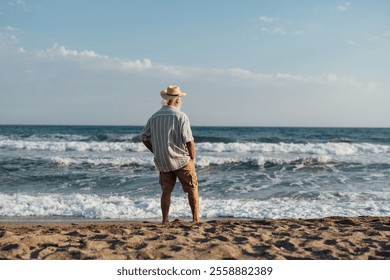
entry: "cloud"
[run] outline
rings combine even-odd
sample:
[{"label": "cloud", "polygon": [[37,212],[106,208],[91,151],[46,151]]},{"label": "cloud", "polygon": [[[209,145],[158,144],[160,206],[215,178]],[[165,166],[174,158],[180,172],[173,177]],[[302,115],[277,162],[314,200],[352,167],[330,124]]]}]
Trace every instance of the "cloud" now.
[{"label": "cloud", "polygon": [[273,18],[265,16],[261,16],[263,17],[260,17],[260,21],[262,24],[260,30],[265,33],[276,35],[284,35],[287,33],[285,25],[285,23],[281,20],[277,18]]},{"label": "cloud", "polygon": [[145,75],[152,73],[156,75],[168,74],[175,78],[206,77],[210,79],[224,78],[241,80],[243,82],[262,83],[266,82],[270,83],[291,82],[309,83],[318,85],[339,83],[338,84],[357,88],[364,87],[362,83],[351,77],[339,76],[335,74],[325,74],[317,76],[311,76],[295,75],[287,73],[271,73],[267,74],[261,73],[257,73],[241,68],[218,69],[216,68],[193,68],[189,67],[165,65],[153,63],[151,59],[147,58],[132,60],[128,60],[99,54],[92,50],[79,50],[70,49],[62,45],[55,43],[51,48],[41,51],[29,52],[22,48],[17,49],[19,52],[24,54],[35,60],[39,63],[45,64],[49,61],[54,65],[60,66],[63,63],[69,63],[74,66],[86,69],[86,71],[107,71],[127,73],[130,71],[136,71],[140,70],[147,71]]},{"label": "cloud", "polygon": [[259,18],[261,22],[263,22],[267,23],[274,22],[275,19],[271,17],[267,16],[262,16]]},{"label": "cloud", "polygon": [[283,35],[290,34],[294,35],[299,36],[303,35],[303,31],[298,28],[295,28],[292,23],[291,23],[286,20],[276,17],[266,16],[262,16],[258,18],[258,22],[260,23],[260,30],[261,32],[273,35]]},{"label": "cloud", "polygon": [[152,68],[152,64],[151,60],[146,58],[147,59],[131,61],[126,61],[122,62],[122,64],[125,68],[132,69],[136,68],[137,69],[145,69]]},{"label": "cloud", "polygon": [[389,42],[390,36],[390,29],[387,30],[382,32],[378,32],[375,34],[367,34],[365,40],[370,43],[381,44],[385,45],[387,47]]},{"label": "cloud", "polygon": [[31,12],[25,1],[19,0],[12,0],[14,1],[10,1],[9,0],[8,5],[12,7],[16,7],[18,8],[20,7],[22,9],[26,12]]},{"label": "cloud", "polygon": [[14,27],[8,26],[6,26],[1,29],[8,32],[14,32],[20,30]]},{"label": "cloud", "polygon": [[337,7],[337,10],[341,12],[345,12],[346,11],[350,8],[351,4],[348,2],[346,2],[342,4]]},{"label": "cloud", "polygon": [[284,26],[280,25],[279,26],[267,27],[262,27],[261,30],[262,31],[266,33],[279,35],[283,35],[287,33]]},{"label": "cloud", "polygon": [[[62,45],[55,43],[51,48],[44,50],[31,53],[31,55],[35,56],[42,60],[61,61],[72,61],[76,64],[78,64],[83,67],[92,70],[96,70],[103,71],[101,70],[112,71],[120,71],[124,72],[128,71],[149,69],[153,67],[151,60],[147,58],[143,59],[129,60],[122,59],[99,54],[92,50],[84,50],[80,51],[68,48]],[[25,53],[27,51],[20,47],[20,51]],[[162,66],[165,70],[167,68]]]},{"label": "cloud", "polygon": [[0,50],[2,49],[11,47],[16,45],[19,41],[16,35],[14,34],[18,31],[17,29],[10,26],[5,26],[7,27],[0,28]]},{"label": "cloud", "polygon": [[46,50],[41,51],[37,52],[39,56],[46,57],[81,57],[98,58],[102,58],[104,59],[109,57],[100,55],[93,51],[87,50],[80,51],[68,49],[65,47],[56,43],[52,46],[52,47]]},{"label": "cloud", "polygon": [[[47,49],[39,51],[29,51],[17,45],[10,36],[2,38],[5,43],[7,39],[12,42],[4,44],[8,47],[0,49],[0,111],[0,119],[2,123],[107,124],[143,124],[153,110],[159,107],[159,92],[169,84],[178,84],[189,94],[184,101],[184,108],[191,118],[193,124],[202,125],[371,125],[367,122],[360,122],[366,118],[374,123],[385,123],[384,119],[390,119],[389,113],[385,105],[390,103],[382,85],[372,81],[363,81],[354,77],[328,73],[320,75],[303,75],[279,72],[273,73],[260,73],[237,67],[227,69],[177,66],[160,64],[149,58],[131,60],[103,55],[91,50],[77,50],[66,47],[58,43]],[[383,117],[369,117],[364,113],[366,107],[373,108]],[[348,122],[340,123],[348,113]],[[344,107],[353,104],[347,112]]]}]

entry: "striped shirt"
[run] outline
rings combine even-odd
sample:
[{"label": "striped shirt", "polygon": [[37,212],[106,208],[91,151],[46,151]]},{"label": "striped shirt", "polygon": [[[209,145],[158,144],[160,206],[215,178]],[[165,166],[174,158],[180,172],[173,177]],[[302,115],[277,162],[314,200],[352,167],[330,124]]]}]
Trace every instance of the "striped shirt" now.
[{"label": "striped shirt", "polygon": [[143,141],[150,141],[152,144],[154,156],[154,161],[158,169],[163,172],[167,172],[177,170],[185,166],[190,159],[186,143],[194,140],[191,129],[189,120],[186,114],[175,108],[168,106],[163,106],[161,109],[151,116],[143,130],[141,136]]}]

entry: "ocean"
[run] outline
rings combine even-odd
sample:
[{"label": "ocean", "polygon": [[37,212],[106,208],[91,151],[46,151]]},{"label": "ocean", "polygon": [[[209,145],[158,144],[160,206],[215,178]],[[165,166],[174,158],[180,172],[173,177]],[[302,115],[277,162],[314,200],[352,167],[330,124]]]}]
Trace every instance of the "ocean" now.
[{"label": "ocean", "polygon": [[[390,216],[390,128],[311,128],[233,127],[192,127],[196,145],[197,156],[196,161],[200,198],[200,214],[203,219],[220,219],[231,218],[246,219],[269,218],[317,218],[329,216]],[[143,127],[137,126],[4,126],[0,127],[0,221],[41,220],[160,220],[160,190],[158,174],[153,162],[153,156],[144,146],[138,137]],[[178,182],[173,193],[170,217],[190,220],[191,213],[186,196]]]}]

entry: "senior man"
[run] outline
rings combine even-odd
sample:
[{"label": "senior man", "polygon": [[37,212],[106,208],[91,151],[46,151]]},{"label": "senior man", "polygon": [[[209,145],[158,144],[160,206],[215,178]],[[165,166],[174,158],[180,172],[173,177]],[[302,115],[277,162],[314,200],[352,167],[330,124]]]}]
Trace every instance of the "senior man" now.
[{"label": "senior man", "polygon": [[170,222],[168,218],[171,201],[171,194],[174,188],[177,177],[181,183],[184,192],[188,193],[188,199],[192,214],[193,223],[201,221],[199,215],[199,205],[198,184],[194,161],[195,159],[195,146],[189,120],[186,114],[180,111],[181,105],[181,97],[188,95],[181,91],[179,87],[174,85],[169,85],[165,91],[164,89],[160,94],[163,99],[163,104],[162,108],[152,115],[149,119],[141,134],[142,140],[145,145],[154,155],[154,161],[157,168],[160,172],[160,181],[162,192],[161,200],[162,222],[166,223]]}]

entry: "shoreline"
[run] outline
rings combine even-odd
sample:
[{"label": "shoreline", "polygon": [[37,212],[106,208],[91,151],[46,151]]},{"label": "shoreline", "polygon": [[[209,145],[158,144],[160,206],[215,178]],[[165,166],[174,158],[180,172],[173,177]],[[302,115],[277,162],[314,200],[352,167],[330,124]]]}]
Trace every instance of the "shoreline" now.
[{"label": "shoreline", "polygon": [[380,216],[378,217],[329,217],[313,219],[229,219],[207,220],[201,223],[193,223],[181,220],[176,220],[167,224],[154,221],[106,221],[30,221],[24,222],[0,221],[0,259],[16,260],[21,259],[53,259],[57,260],[78,259],[112,260],[119,259],[142,260],[187,260],[262,259],[276,260],[291,259],[319,259],[323,260],[342,259],[390,259],[390,216]]}]

